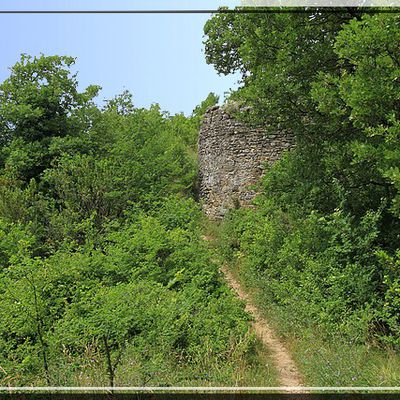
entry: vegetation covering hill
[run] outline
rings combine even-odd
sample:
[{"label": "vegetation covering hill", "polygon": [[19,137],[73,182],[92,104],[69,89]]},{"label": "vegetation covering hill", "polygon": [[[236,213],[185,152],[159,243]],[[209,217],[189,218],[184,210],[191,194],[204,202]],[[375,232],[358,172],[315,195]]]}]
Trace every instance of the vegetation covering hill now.
[{"label": "vegetation covering hill", "polygon": [[[222,385],[275,386],[275,374],[257,352],[257,343],[249,330],[249,317],[219,275],[218,261],[236,263],[247,284],[257,290],[261,306],[280,322],[281,334],[291,333],[307,343],[294,348],[308,383],[325,385],[356,384],[399,384],[399,359],[394,355],[400,346],[400,144],[399,138],[400,70],[400,21],[398,13],[362,14],[352,9],[338,13],[217,14],[205,26],[207,59],[220,73],[242,72],[243,85],[230,99],[247,106],[245,115],[237,115],[249,123],[265,124],[272,130],[289,130],[297,137],[297,146],[270,169],[260,184],[255,208],[233,210],[221,228],[223,261],[217,259],[202,239],[202,216],[196,197],[196,141],[201,118],[206,108],[216,102],[212,94],[188,117],[162,112],[156,104],[149,109],[135,108],[130,93],[123,93],[100,107],[93,101],[100,88],[94,85],[79,93],[77,77],[70,72],[74,58],[56,56],[22,57],[0,87],[0,385]],[[391,364],[375,364],[353,349],[366,343],[392,349]],[[316,338],[330,342],[330,350],[321,342],[311,343]]]},{"label": "vegetation covering hill", "polygon": [[[298,338],[307,336],[308,344],[304,342],[298,362],[304,364],[308,361],[308,379],[315,384],[400,384],[399,361],[392,358],[386,364],[386,374],[355,353],[354,346],[365,343],[388,347],[398,352],[400,346],[400,33],[400,16],[395,12],[366,14],[351,9],[340,12],[325,12],[258,14],[216,14],[205,26],[207,59],[221,73],[242,72],[242,87],[230,97],[248,107],[246,113],[237,116],[249,122],[265,124],[272,131],[288,130],[296,135],[297,147],[271,168],[259,186],[260,195],[255,202],[257,208],[234,211],[225,223],[222,244],[226,257],[236,262],[245,281],[259,293],[259,304],[278,318],[282,330]],[[317,334],[336,344],[327,352],[321,355],[321,342],[313,346]],[[335,365],[330,364],[334,353],[339,356]],[[314,332],[310,337],[305,333],[308,328]],[[332,337],[340,338],[340,344],[333,341]]]},{"label": "vegetation covering hill", "polygon": [[252,360],[252,378],[273,381],[273,375],[265,378],[264,368],[257,372],[256,341],[249,331],[249,318],[240,303],[222,281],[218,268],[201,236],[201,212],[195,200],[196,186],[196,142],[201,115],[217,99],[212,95],[188,117],[162,112],[156,104],[149,109],[134,108],[130,93],[123,93],[99,108],[93,101],[100,87],[92,86],[81,93],[77,90],[78,81],[70,71],[74,58],[54,56],[33,58],[22,56],[0,88],[0,385],[66,385],[215,385],[243,383],[249,373],[247,366]]}]

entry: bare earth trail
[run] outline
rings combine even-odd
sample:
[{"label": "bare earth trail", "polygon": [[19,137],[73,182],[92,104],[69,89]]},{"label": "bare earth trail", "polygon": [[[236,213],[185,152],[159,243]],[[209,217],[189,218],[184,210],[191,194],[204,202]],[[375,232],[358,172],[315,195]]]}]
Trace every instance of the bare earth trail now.
[{"label": "bare earth trail", "polygon": [[[265,318],[261,314],[248,295],[240,283],[225,265],[219,267],[223,274],[228,285],[231,289],[235,291],[238,297],[245,302],[245,311],[252,315],[254,319],[252,324],[255,334],[263,344],[269,351],[273,362],[276,369],[281,386],[288,387],[299,387],[303,386],[303,378],[297,368],[289,352],[284,345],[279,339]],[[210,235],[205,235],[201,237],[206,241],[210,243],[216,239]]]},{"label": "bare earth trail", "polygon": [[303,380],[297,368],[288,351],[278,338],[266,320],[261,316],[259,311],[253,304],[251,300],[239,283],[228,269],[224,265],[221,269],[229,286],[235,291],[238,297],[246,303],[245,310],[254,317],[253,327],[256,335],[270,352],[272,360],[277,371],[280,384],[285,387],[294,386],[298,387],[302,385]]}]

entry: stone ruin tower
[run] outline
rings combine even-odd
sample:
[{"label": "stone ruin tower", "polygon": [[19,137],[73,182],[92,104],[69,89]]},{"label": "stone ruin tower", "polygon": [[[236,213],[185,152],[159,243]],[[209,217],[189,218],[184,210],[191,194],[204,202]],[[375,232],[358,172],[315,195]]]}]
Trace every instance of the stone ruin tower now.
[{"label": "stone ruin tower", "polygon": [[265,163],[271,164],[280,158],[283,151],[294,146],[294,141],[292,135],[280,133],[267,134],[264,129],[251,127],[234,119],[223,107],[215,106],[208,109],[205,114],[199,136],[198,148],[199,162],[200,198],[203,203],[203,210],[209,217],[215,219],[222,218],[229,209],[239,205],[248,205],[256,193],[250,187],[262,176]]}]

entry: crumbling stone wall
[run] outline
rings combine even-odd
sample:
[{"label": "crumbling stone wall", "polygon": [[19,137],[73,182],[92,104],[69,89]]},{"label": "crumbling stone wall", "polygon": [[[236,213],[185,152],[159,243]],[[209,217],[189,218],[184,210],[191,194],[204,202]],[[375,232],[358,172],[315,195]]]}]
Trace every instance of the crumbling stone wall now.
[{"label": "crumbling stone wall", "polygon": [[203,209],[210,218],[222,218],[227,210],[238,205],[248,205],[255,195],[254,191],[249,187],[258,181],[263,173],[263,166],[266,162],[270,164],[279,159],[283,151],[292,147],[294,143],[291,135],[279,133],[273,134],[266,134],[262,128],[252,128],[234,119],[222,108],[215,106],[206,111],[199,136],[198,148],[199,156],[200,198],[203,202]]}]

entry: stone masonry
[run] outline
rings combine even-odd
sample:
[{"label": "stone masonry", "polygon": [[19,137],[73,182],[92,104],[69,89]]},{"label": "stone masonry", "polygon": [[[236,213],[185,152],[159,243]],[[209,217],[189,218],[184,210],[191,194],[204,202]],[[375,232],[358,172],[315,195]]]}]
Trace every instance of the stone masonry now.
[{"label": "stone masonry", "polygon": [[251,187],[262,176],[265,163],[271,164],[280,158],[283,151],[293,146],[293,137],[287,134],[278,133],[274,134],[266,134],[262,128],[250,127],[234,119],[222,107],[214,106],[207,110],[200,130],[198,146],[199,158],[200,198],[203,203],[203,210],[210,218],[222,218],[228,209],[241,205],[248,205],[255,195],[255,191]]}]

